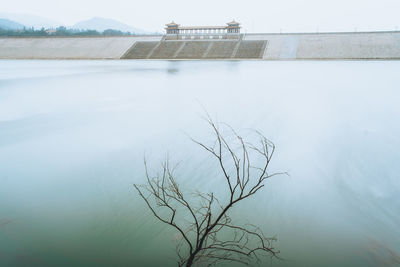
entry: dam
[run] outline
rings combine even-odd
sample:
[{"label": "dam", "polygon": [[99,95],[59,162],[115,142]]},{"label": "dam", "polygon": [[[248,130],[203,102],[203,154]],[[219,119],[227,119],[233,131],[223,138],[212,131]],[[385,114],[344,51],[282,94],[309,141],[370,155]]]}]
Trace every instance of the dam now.
[{"label": "dam", "polygon": [[118,59],[167,60],[400,60],[400,31],[364,32],[298,33],[274,33],[246,34],[240,33],[239,23],[233,21],[224,26],[181,27],[173,22],[167,24],[165,35],[130,36],[112,37],[4,37],[0,38],[0,59]]}]

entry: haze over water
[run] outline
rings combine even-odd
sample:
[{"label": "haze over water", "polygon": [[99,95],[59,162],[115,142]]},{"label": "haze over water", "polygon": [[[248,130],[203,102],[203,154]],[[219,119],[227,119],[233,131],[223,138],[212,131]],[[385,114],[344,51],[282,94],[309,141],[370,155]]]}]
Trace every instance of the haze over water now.
[{"label": "haze over water", "polygon": [[273,171],[287,171],[291,176],[275,176],[257,196],[234,209],[232,216],[241,222],[259,225],[267,234],[278,238],[276,245],[285,261],[272,260],[272,266],[396,266],[399,262],[400,248],[400,179],[400,91],[399,61],[299,61],[259,62],[200,61],[186,62],[151,61],[13,61],[1,60],[0,65],[0,266],[175,266],[175,233],[152,217],[133,188],[133,183],[144,183],[143,156],[147,158],[151,170],[156,172],[168,152],[172,162],[180,162],[176,178],[188,190],[213,191],[223,195],[225,188],[217,166],[204,151],[190,141],[187,134],[201,141],[211,141],[210,130],[203,119],[205,108],[215,120],[225,122],[246,135],[249,129],[257,129],[275,143],[277,150],[271,166]]}]

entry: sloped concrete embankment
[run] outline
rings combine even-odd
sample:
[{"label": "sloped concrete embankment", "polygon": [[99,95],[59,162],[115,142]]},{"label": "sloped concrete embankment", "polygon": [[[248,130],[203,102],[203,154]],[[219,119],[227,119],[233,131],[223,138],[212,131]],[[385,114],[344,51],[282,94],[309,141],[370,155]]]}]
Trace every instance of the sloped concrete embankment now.
[{"label": "sloped concrete embankment", "polygon": [[159,41],[162,37],[70,37],[40,37],[36,38],[0,38],[0,58],[3,59],[119,59],[136,41],[153,40]]},{"label": "sloped concrete embankment", "polygon": [[268,60],[303,59],[396,59],[400,59],[400,32],[359,32],[357,33],[325,33],[303,34],[248,34],[242,39],[247,40],[268,40],[268,46],[262,59]]}]

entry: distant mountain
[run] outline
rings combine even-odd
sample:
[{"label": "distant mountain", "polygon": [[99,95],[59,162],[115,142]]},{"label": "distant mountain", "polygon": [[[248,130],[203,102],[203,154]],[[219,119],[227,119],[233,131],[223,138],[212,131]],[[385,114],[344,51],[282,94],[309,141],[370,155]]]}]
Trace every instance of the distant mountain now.
[{"label": "distant mountain", "polygon": [[129,32],[137,34],[144,34],[149,33],[141,29],[135,28],[126,24],[123,23],[116,20],[98,17],[94,17],[94,18],[76,23],[76,24],[70,27],[74,29],[89,30],[96,30],[100,32],[101,32],[108,29],[119,30],[123,32]]},{"label": "distant mountain", "polygon": [[54,28],[61,25],[61,24],[55,21],[45,18],[34,15],[28,14],[24,14],[4,13],[0,12],[0,18],[2,18],[14,21],[24,25],[28,28],[34,27],[36,29],[41,29],[42,27],[47,28]]},{"label": "distant mountain", "polygon": [[11,20],[7,19],[0,18],[0,29],[9,30],[14,30],[23,29],[24,27],[25,26],[21,24]]}]

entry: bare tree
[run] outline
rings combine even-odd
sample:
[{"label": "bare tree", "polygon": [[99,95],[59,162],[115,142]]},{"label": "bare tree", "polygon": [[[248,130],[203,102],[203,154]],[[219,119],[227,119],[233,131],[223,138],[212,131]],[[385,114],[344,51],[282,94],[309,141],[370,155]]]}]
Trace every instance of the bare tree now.
[{"label": "bare tree", "polygon": [[[179,234],[180,240],[176,247],[176,251],[179,258],[178,266],[191,266],[196,263],[209,266],[221,261],[235,262],[247,265],[256,262],[261,262],[263,256],[274,257],[278,258],[279,251],[273,246],[275,238],[271,237],[266,237],[259,227],[249,224],[242,226],[234,224],[228,214],[233,206],[257,193],[264,185],[265,180],[281,173],[269,174],[268,169],[275,150],[275,145],[257,131],[258,143],[254,144],[247,142],[229,126],[223,125],[224,129],[228,129],[233,139],[231,143],[221,132],[221,124],[216,124],[208,117],[207,121],[211,127],[216,141],[210,146],[193,139],[191,140],[203,148],[216,160],[227,187],[228,193],[228,199],[220,202],[213,193],[197,193],[185,195],[174,178],[174,168],[170,166],[168,159],[162,164],[162,172],[154,176],[150,176],[145,159],[145,163],[147,183],[143,185],[134,185],[140,196],[144,200],[154,216],[162,222],[174,228]],[[196,204],[192,204],[193,199],[197,200]],[[261,163],[256,166],[253,162]]]}]

